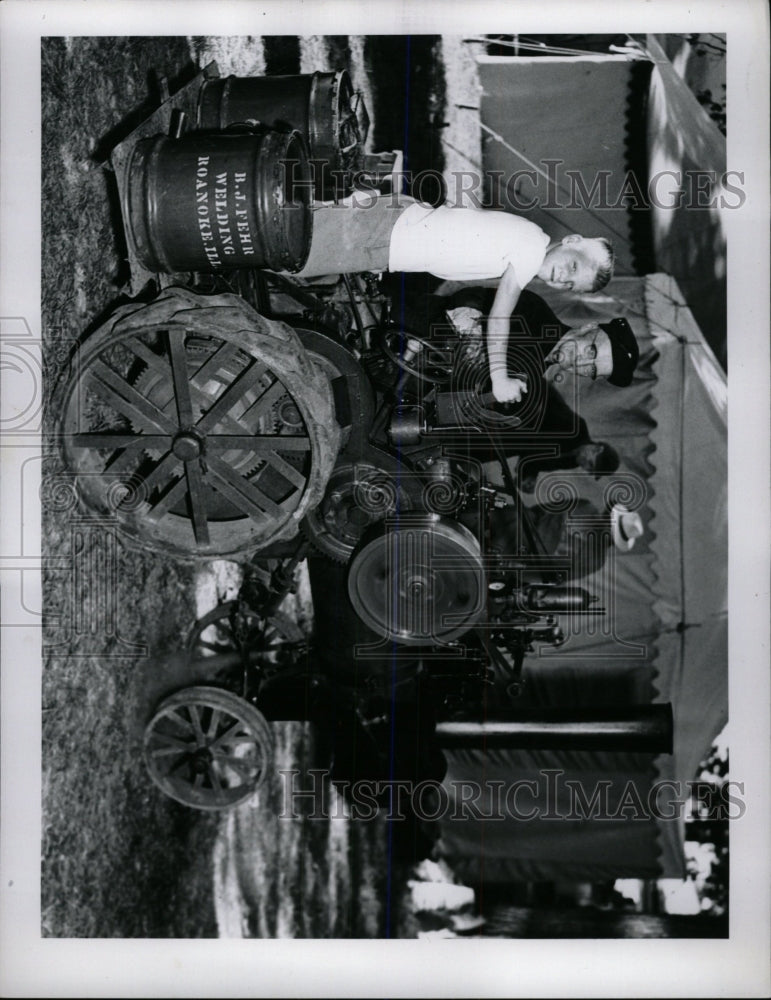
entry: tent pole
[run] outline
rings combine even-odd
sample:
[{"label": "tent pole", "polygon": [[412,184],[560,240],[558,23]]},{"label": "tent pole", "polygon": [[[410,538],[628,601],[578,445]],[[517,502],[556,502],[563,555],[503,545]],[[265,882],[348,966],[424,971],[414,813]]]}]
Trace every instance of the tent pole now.
[{"label": "tent pole", "polygon": [[480,721],[442,721],[436,725],[436,737],[442,748],[487,749],[551,749],[644,752],[657,753],[672,753],[673,721],[671,703],[620,708],[604,706],[572,708],[516,708],[500,710]]}]

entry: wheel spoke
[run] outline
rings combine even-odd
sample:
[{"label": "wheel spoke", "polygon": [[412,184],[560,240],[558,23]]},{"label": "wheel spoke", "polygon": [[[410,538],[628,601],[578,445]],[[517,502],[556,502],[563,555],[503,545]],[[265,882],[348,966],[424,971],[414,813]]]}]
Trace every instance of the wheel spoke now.
[{"label": "wheel spoke", "polygon": [[193,529],[196,543],[200,545],[207,545],[210,541],[205,500],[204,486],[199,459],[195,458],[185,463],[185,475],[188,489],[190,508],[193,524]]},{"label": "wheel spoke", "polygon": [[189,747],[182,749],[179,747],[165,746],[167,747],[159,747],[150,751],[152,758],[167,757],[177,755],[189,755],[191,751]]},{"label": "wheel spoke", "polygon": [[199,707],[196,703],[192,703],[188,705],[188,709],[196,739],[202,747],[205,743],[205,736],[201,725]]},{"label": "wheel spoke", "polygon": [[238,353],[239,348],[235,344],[225,341],[214,352],[196,371],[194,377],[198,382],[202,382],[223,369],[227,370],[228,365]]},{"label": "wheel spoke", "polygon": [[214,791],[218,800],[223,801],[225,797],[224,792],[215,764],[210,764],[207,771],[211,780]]},{"label": "wheel spoke", "polygon": [[219,708],[213,708],[211,718],[206,733],[207,739],[212,739],[216,733],[222,713]]},{"label": "wheel spoke", "polygon": [[[237,735],[244,727],[244,723],[240,720],[236,720],[236,722],[227,730],[217,738],[214,742],[210,744],[210,749],[213,751],[218,749],[225,744],[236,739]],[[251,736],[248,740],[252,741]]]},{"label": "wheel spoke", "polygon": [[170,449],[172,440],[170,435],[146,435],[115,433],[79,433],[68,437],[73,448],[111,449],[117,450],[131,448],[138,446],[142,448],[159,448]]},{"label": "wheel spoke", "polygon": [[306,479],[302,472],[287,462],[279,455],[275,451],[267,452],[266,460],[269,464],[294,486],[300,489],[305,485]]},{"label": "wheel spoke", "polygon": [[136,424],[163,434],[172,434],[177,430],[174,424],[166,415],[146,399],[132,386],[100,359],[96,359],[86,376],[92,388],[119,413]]},{"label": "wheel spoke", "polygon": [[302,452],[309,451],[311,447],[310,438],[303,436],[259,435],[252,434],[242,435],[234,435],[219,434],[207,436],[207,446],[209,450],[223,451],[229,449],[246,449],[260,456],[272,454],[276,452]]},{"label": "wheel spoke", "polygon": [[185,754],[187,755],[180,756],[168,769],[166,773],[169,777],[186,765],[189,765],[190,759],[190,754]]},{"label": "wheel spoke", "polygon": [[189,753],[193,744],[181,740],[167,733],[156,732],[154,735],[156,741],[162,744],[151,751],[154,756],[158,756],[176,753]]},{"label": "wheel spoke", "polygon": [[173,331],[167,331],[166,337],[171,365],[177,412],[180,427],[184,429],[192,428],[193,422],[193,411],[188,376],[185,347],[185,331],[180,328]]},{"label": "wheel spoke", "polygon": [[195,731],[193,726],[190,721],[182,716],[179,709],[175,708],[169,710],[165,713],[165,717],[171,721],[183,727],[190,732],[194,734]]},{"label": "wheel spoke", "polygon": [[281,381],[277,380],[260,395],[242,415],[242,420],[248,417],[252,420],[257,417],[261,416],[276,402],[286,393],[286,389]]},{"label": "wheel spoke", "polygon": [[199,434],[205,434],[214,428],[217,424],[259,380],[267,370],[265,365],[254,360],[251,364],[231,383],[208,411],[197,423],[195,427]]},{"label": "wheel spoke", "polygon": [[196,645],[216,653],[225,653],[230,651],[234,648],[232,644],[226,644],[223,642],[217,642],[209,640],[197,639],[196,641]]},{"label": "wheel spoke", "polygon": [[277,504],[262,493],[255,485],[241,477],[220,459],[209,455],[208,462],[209,475],[217,482],[217,488],[232,502],[240,509],[251,516],[265,517],[266,515],[278,520],[284,516],[284,510]]},{"label": "wheel spoke", "polygon": [[174,485],[149,508],[150,509],[142,514],[148,521],[156,523],[161,519],[176,502],[181,500],[187,492],[187,482],[184,476],[178,479]]},{"label": "wheel spoke", "polygon": [[126,346],[152,371],[161,376],[167,382],[169,374],[168,366],[163,355],[158,354],[149,347],[137,337],[132,337],[125,341]]}]

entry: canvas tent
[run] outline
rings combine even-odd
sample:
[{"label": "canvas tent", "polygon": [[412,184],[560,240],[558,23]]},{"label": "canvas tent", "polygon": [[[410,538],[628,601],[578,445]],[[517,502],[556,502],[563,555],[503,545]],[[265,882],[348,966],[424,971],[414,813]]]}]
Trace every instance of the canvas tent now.
[{"label": "canvas tent", "polygon": [[636,274],[647,250],[644,242],[634,238],[640,212],[630,213],[622,196],[629,171],[644,179],[647,172],[644,156],[644,108],[652,66],[648,60],[621,55],[589,54],[575,57],[545,56],[478,56],[478,66],[482,95],[480,113],[482,122],[484,167],[500,206],[522,214],[557,239],[573,232],[609,238],[617,247],[617,269],[620,274]]},{"label": "canvas tent", "polygon": [[[610,611],[591,628],[582,625],[562,648],[547,648],[527,661],[530,703],[545,705],[618,705],[670,700],[674,710],[674,751],[672,755],[547,751],[452,751],[445,785],[451,793],[464,780],[510,784],[526,780],[537,782],[521,802],[540,813],[534,820],[449,818],[442,822],[441,849],[461,878],[476,882],[681,876],[684,870],[682,819],[642,818],[628,790],[630,780],[644,806],[656,780],[689,781],[727,719],[727,515],[725,378],[672,277],[656,274],[614,279],[605,292],[582,298],[554,292],[545,295],[557,314],[572,326],[626,314],[642,348],[634,383],[621,391],[605,384],[566,384],[560,387],[586,419],[594,438],[611,442],[623,458],[616,478],[640,513],[647,531],[630,553],[615,554],[596,575],[581,581]],[[611,782],[608,794],[611,814],[626,797],[631,804],[620,818],[570,818],[569,781],[579,782],[588,795],[599,782]],[[578,493],[602,504],[601,486],[583,472],[574,474]],[[562,772],[550,787],[543,776],[546,771]],[[476,804],[483,815],[492,809],[483,799]],[[657,801],[664,809],[671,789]]]},{"label": "canvas tent", "polygon": [[486,195],[498,198],[500,206],[525,215],[556,239],[572,232],[609,238],[615,245],[618,275],[663,271],[674,275],[705,337],[721,363],[725,365],[726,297],[726,245],[721,215],[742,203],[741,174],[726,172],[726,140],[684,81],[690,48],[684,36],[647,36],[621,54],[492,56],[477,53],[484,171],[490,179]]},{"label": "canvas tent", "polygon": [[[542,705],[620,705],[671,701],[674,708],[674,753],[670,756],[589,752],[452,751],[446,785],[458,779],[540,782],[537,792],[521,800],[540,809],[538,820],[447,819],[442,826],[441,847],[461,876],[474,881],[543,880],[681,876],[684,870],[682,810],[675,820],[633,819],[633,806],[618,820],[549,819],[550,810],[564,816],[571,805],[565,783],[575,779],[588,793],[601,781],[610,781],[609,809],[619,804],[630,779],[644,804],[656,780],[689,781],[727,719],[727,526],[726,381],[713,351],[725,359],[725,246],[718,197],[725,168],[725,140],[684,81],[689,48],[683,36],[648,36],[629,43],[626,51],[489,55],[477,47],[483,168],[504,206],[536,222],[555,239],[571,232],[611,238],[617,253],[616,276],[606,291],[585,297],[538,288],[562,320],[571,325],[626,315],[643,349],[633,384],[624,390],[564,383],[559,388],[586,421],[594,439],[610,441],[623,457],[617,480],[641,515],[647,531],[630,553],[613,555],[597,575],[582,582],[609,610],[603,618],[577,626],[566,645],[528,658],[529,702]],[[688,171],[713,172],[712,208],[697,211],[688,206]],[[576,473],[577,492],[602,507],[603,493],[592,478]],[[662,171],[671,171],[667,191],[656,190],[660,203],[680,192],[671,209],[651,201],[651,184]],[[556,794],[541,777],[548,770],[563,771]],[[491,803],[479,800],[479,812],[491,812]]]}]

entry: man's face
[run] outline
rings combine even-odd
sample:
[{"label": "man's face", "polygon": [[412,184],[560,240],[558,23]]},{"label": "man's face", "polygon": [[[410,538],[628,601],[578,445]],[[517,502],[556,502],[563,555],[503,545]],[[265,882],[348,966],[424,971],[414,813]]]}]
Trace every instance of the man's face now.
[{"label": "man's face", "polygon": [[548,361],[558,364],[561,369],[592,380],[599,378],[607,378],[613,371],[613,361],[610,341],[606,333],[593,323],[575,330],[571,330],[563,336],[549,355]]},{"label": "man's face", "polygon": [[560,244],[548,251],[544,262],[545,267],[539,274],[545,274],[543,279],[549,287],[561,288],[578,292],[591,292],[598,268],[602,262],[600,252],[595,244],[578,236],[571,235],[565,238]]}]

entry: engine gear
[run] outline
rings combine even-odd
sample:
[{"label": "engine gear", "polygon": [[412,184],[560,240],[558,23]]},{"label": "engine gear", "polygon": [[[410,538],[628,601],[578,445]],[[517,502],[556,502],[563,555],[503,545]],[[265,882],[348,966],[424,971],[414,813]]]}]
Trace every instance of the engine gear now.
[{"label": "engine gear", "polygon": [[358,460],[349,459],[338,464],[333,471],[324,497],[318,507],[309,513],[303,525],[306,534],[320,552],[332,559],[341,562],[348,561],[368,529],[375,523],[394,513],[414,510],[415,504],[408,482],[410,475],[397,461],[386,454],[369,447]]}]

